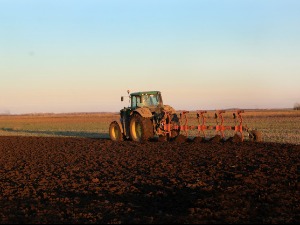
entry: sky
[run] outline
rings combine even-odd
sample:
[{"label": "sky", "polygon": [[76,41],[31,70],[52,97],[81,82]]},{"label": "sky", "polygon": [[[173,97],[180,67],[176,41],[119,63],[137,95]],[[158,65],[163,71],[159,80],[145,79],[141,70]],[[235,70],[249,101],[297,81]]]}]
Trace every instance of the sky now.
[{"label": "sky", "polygon": [[294,0],[0,0],[0,114],[91,112],[118,112],[122,108],[128,106],[128,101],[122,103],[119,97],[127,95],[127,91],[161,91],[164,103],[178,110],[209,110],[233,108],[249,109],[282,108],[291,108],[300,101],[300,0]]}]

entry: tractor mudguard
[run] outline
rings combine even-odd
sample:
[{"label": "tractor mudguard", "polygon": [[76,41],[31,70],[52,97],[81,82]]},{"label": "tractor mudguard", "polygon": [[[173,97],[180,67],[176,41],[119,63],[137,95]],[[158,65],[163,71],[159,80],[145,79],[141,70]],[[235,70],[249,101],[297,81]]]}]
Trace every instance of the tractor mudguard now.
[{"label": "tractor mudguard", "polygon": [[147,118],[151,118],[153,116],[150,110],[151,109],[145,108],[138,108],[135,110],[133,111],[139,113],[142,117]]},{"label": "tractor mudguard", "polygon": [[171,112],[171,114],[172,114],[176,113],[175,109],[172,107],[168,105],[164,105],[163,109],[166,111]]}]

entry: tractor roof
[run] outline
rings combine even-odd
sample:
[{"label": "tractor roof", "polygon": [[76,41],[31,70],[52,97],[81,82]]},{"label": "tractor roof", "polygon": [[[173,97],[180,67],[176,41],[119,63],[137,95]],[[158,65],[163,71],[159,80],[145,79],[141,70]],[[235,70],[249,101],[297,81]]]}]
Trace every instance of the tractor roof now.
[{"label": "tractor roof", "polygon": [[129,94],[132,95],[139,96],[149,94],[157,94],[161,92],[159,91],[145,91],[143,92],[136,92]]}]

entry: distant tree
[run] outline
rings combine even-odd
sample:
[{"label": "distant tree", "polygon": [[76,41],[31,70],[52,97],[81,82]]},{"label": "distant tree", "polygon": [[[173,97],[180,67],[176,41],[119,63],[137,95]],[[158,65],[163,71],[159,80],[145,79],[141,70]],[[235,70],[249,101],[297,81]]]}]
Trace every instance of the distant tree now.
[{"label": "distant tree", "polygon": [[295,103],[294,108],[294,110],[300,110],[300,103]]}]

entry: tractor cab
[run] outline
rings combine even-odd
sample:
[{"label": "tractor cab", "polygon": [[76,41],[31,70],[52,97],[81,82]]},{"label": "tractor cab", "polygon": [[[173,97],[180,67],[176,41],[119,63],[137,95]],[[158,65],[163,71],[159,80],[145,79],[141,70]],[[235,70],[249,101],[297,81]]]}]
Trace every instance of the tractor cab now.
[{"label": "tractor cab", "polygon": [[[131,110],[136,110],[134,109],[146,107],[151,109],[152,108],[163,107],[163,103],[162,99],[161,92],[157,91],[149,91],[145,92],[139,92],[131,93],[129,96],[130,102],[130,106]],[[121,97],[121,101],[123,101],[123,97]]]},{"label": "tractor cab", "polygon": [[140,92],[132,93],[130,94],[131,100],[131,107],[133,110],[137,108],[145,107],[150,108],[155,108],[163,105],[161,94],[161,93],[157,91],[153,91],[151,92]]}]

